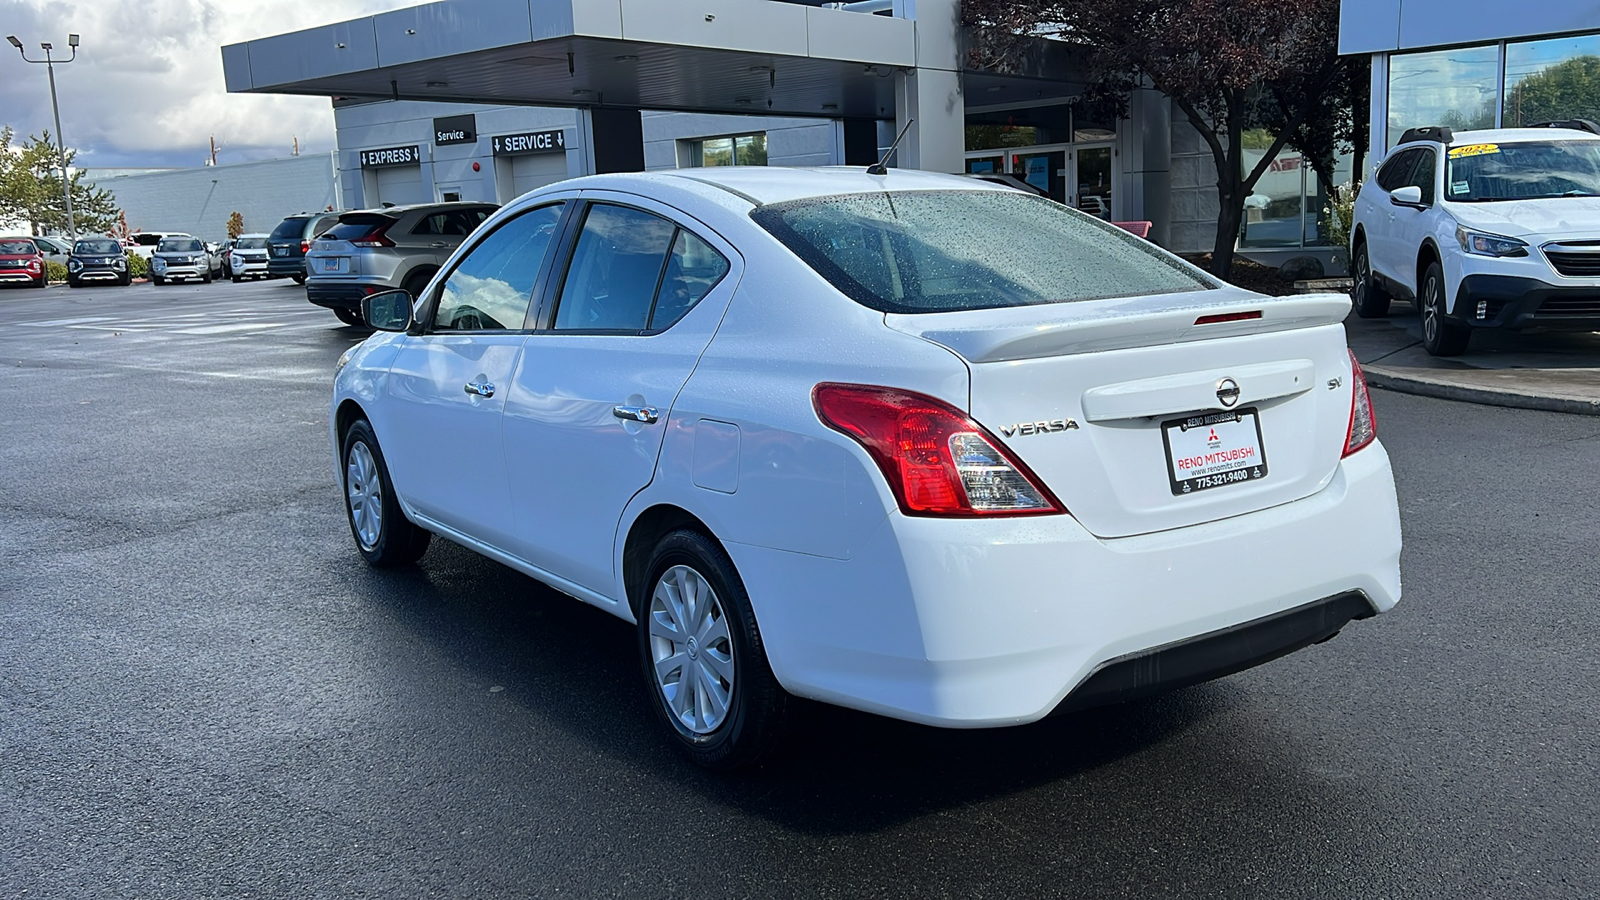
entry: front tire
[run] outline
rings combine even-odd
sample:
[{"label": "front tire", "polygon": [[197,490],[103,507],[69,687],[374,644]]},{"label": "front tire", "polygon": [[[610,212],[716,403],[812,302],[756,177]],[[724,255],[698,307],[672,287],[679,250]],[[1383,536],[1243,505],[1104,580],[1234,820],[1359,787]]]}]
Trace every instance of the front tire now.
[{"label": "front tire", "polygon": [[679,747],[698,765],[722,771],[756,763],[779,743],[785,731],[792,700],[771,672],[749,598],[732,562],[721,546],[698,531],[681,530],[668,533],[656,545],[638,608],[637,636],[643,674],[655,713]]},{"label": "front tire", "polygon": [[1471,337],[1471,328],[1450,321],[1446,316],[1445,299],[1445,280],[1439,262],[1430,262],[1424,273],[1420,289],[1423,344],[1428,353],[1435,356],[1458,356],[1466,350]]},{"label": "front tire", "polygon": [[361,418],[346,430],[342,445],[342,455],[347,518],[359,552],[370,565],[382,568],[395,567],[412,563],[421,557],[429,545],[431,533],[418,527],[405,516],[399,505],[378,443],[369,423]]},{"label": "front tire", "polygon": [[233,274],[231,277],[231,281],[236,284],[243,282],[243,277],[237,274]]},{"label": "front tire", "polygon": [[1359,318],[1385,318],[1389,313],[1391,297],[1376,281],[1372,275],[1367,245],[1364,241],[1356,246],[1352,261],[1352,305]]}]

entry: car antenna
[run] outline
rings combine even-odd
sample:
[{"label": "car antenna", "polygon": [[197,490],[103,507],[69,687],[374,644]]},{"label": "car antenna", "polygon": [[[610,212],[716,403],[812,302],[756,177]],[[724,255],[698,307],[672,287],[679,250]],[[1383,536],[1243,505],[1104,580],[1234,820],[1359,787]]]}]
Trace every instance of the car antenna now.
[{"label": "car antenna", "polygon": [[866,173],[872,175],[888,175],[887,162],[895,152],[899,144],[915,120],[910,118],[879,162],[868,167]]}]

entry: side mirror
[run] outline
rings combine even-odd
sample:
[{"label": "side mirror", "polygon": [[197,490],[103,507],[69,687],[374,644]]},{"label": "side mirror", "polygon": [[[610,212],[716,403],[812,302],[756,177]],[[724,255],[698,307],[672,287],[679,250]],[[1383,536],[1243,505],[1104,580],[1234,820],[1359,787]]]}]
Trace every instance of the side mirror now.
[{"label": "side mirror", "polygon": [[1420,186],[1408,185],[1395,189],[1390,196],[1391,203],[1400,206],[1422,206],[1422,192]]},{"label": "side mirror", "polygon": [[369,326],[379,331],[400,332],[406,331],[412,323],[412,296],[404,290],[392,290],[366,296],[362,300],[362,309],[363,317]]}]

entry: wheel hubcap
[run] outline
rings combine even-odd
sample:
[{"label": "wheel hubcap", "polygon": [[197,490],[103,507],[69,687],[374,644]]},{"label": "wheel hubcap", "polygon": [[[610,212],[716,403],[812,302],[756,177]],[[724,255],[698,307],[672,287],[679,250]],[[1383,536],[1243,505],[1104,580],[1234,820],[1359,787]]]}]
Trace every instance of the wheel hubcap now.
[{"label": "wheel hubcap", "polygon": [[350,516],[358,541],[364,549],[371,550],[376,546],[381,531],[382,493],[376,461],[369,447],[363,442],[358,441],[352,445],[347,461],[346,478],[346,487]]},{"label": "wheel hubcap", "polygon": [[734,660],[728,622],[721,604],[711,585],[689,566],[675,566],[664,572],[655,586],[647,614],[654,678],[667,711],[683,728],[694,734],[708,734],[720,726],[728,716],[735,680]]}]

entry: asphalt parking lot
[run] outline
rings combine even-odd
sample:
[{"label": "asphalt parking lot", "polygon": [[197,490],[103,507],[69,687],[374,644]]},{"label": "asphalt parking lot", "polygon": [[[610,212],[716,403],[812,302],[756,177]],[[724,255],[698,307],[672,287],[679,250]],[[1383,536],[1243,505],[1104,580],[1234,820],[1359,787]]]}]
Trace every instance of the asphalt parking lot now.
[{"label": "asphalt parking lot", "polygon": [[[786,752],[756,771],[708,774],[679,759],[655,732],[637,676],[630,626],[441,540],[413,570],[375,572],[354,554],[335,485],[326,422],[331,365],[364,334],[305,302],[302,288],[273,283],[0,292],[0,897],[114,897],[1578,897],[1600,893],[1600,661],[1600,420],[1375,392],[1380,434],[1395,462],[1405,533],[1405,599],[1391,615],[1352,624],[1336,639],[1246,673],[1150,700],[1007,731],[947,732],[814,707]],[[1250,547],[1241,545],[1226,574],[1196,574],[1197,592],[1251,577]]]}]

